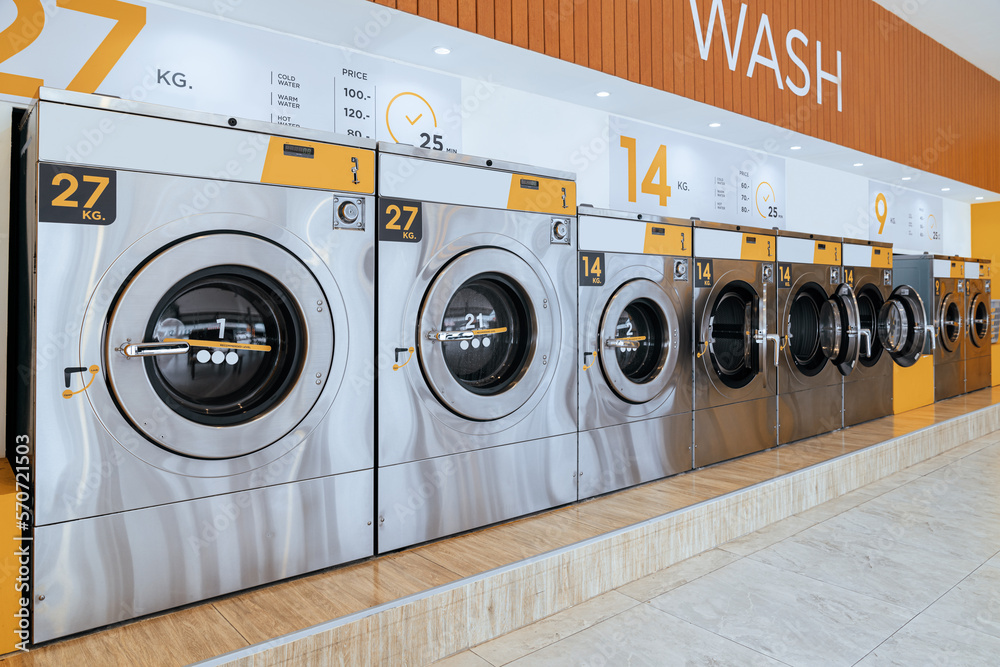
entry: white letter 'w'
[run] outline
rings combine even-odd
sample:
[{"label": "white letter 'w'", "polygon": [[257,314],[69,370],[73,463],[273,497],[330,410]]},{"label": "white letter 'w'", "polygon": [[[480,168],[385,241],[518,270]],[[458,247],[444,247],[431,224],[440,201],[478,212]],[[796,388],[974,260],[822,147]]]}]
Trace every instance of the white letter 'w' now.
[{"label": "white letter 'w'", "polygon": [[711,47],[716,17],[718,15],[730,70],[735,72],[744,28],[747,5],[742,4],[735,40],[731,42],[727,26],[725,12],[721,0],[714,0],[709,15],[707,30],[704,36],[701,30],[701,24],[698,12],[697,0],[690,0],[693,17],[701,58],[707,61]]}]

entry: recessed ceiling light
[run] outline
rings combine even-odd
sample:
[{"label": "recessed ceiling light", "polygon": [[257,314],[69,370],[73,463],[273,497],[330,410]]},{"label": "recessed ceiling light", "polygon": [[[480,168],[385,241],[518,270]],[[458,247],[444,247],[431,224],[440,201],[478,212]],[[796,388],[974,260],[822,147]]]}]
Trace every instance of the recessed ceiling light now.
[{"label": "recessed ceiling light", "polygon": [[709,125],[710,128],[716,128],[721,127],[721,123],[715,122],[711,123]]},{"label": "recessed ceiling light", "polygon": [[447,55],[451,53],[451,51],[448,47],[440,46],[433,49],[434,53],[440,55]]},{"label": "recessed ceiling light", "polygon": [[982,196],[978,196],[974,198],[977,200],[982,200],[985,198]]},{"label": "recessed ceiling light", "polygon": [[862,167],[863,165],[863,163],[859,162],[853,164],[854,167]]},{"label": "recessed ceiling light", "polygon": [[796,150],[801,150],[802,147],[800,146],[793,146],[789,148],[792,150],[798,151]]},{"label": "recessed ceiling light", "polygon": [[912,180],[910,179],[912,178],[908,176],[906,177],[902,177],[901,180],[906,181]]},{"label": "recessed ceiling light", "polygon": [[610,92],[606,91],[600,91],[596,93],[597,98],[598,97],[602,97],[602,98],[610,96]]},{"label": "recessed ceiling light", "polygon": [[942,193],[943,192],[947,192],[951,190],[951,188],[947,187],[943,187],[945,188],[941,188]]}]

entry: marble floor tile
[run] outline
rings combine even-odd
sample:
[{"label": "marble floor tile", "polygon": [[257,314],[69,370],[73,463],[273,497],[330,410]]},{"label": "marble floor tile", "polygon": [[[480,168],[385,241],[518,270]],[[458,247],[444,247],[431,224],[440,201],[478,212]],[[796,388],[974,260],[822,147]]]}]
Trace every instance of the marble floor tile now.
[{"label": "marble floor tile", "polygon": [[929,607],[923,614],[1000,638],[1000,567],[982,567],[961,582]]},{"label": "marble floor tile", "polygon": [[637,600],[615,591],[611,591],[521,629],[507,634],[473,648],[473,652],[493,665],[504,665],[597,624],[639,604]]},{"label": "marble floor tile", "polygon": [[770,547],[757,552],[749,557],[763,563],[866,595],[919,612],[943,594],[982,564],[982,560],[954,557],[943,558],[940,553],[897,542],[887,537],[860,533],[843,526],[831,527],[824,522]]},{"label": "marble floor tile", "polygon": [[470,650],[468,650],[433,663],[431,667],[494,667],[491,663],[480,657]]},{"label": "marble floor tile", "polygon": [[608,665],[638,667],[664,667],[698,665],[711,665],[715,667],[780,666],[780,663],[743,646],[654,608],[648,604],[641,604],[600,624],[571,636],[511,663],[511,667],[577,667],[581,665]]},{"label": "marble floor tile", "polygon": [[740,557],[728,551],[714,549],[677,563],[616,590],[636,600],[644,602],[707,574],[736,560]]},{"label": "marble floor tile", "polygon": [[794,516],[813,523],[819,523],[871,500],[874,496],[860,489],[845,494],[804,511]]},{"label": "marble floor tile", "polygon": [[850,666],[862,658],[913,617],[906,609],[863,595],[745,558],[652,600],[650,605],[790,665],[831,667],[837,665]]},{"label": "marble floor tile", "polygon": [[788,518],[769,525],[757,531],[720,545],[720,549],[742,556],[746,556],[783,540],[815,524],[810,521],[794,515]]},{"label": "marble floor tile", "polygon": [[978,667],[997,664],[997,657],[1000,653],[1000,639],[945,621],[921,614],[858,663],[858,667],[912,667],[916,665],[938,665]]},{"label": "marble floor tile", "polygon": [[986,565],[998,568],[1000,568],[1000,553],[999,553],[993,557],[988,561],[987,561]]},{"label": "marble floor tile", "polygon": [[872,496],[878,496],[890,491],[919,478],[920,477],[905,470],[883,478],[875,482],[862,487],[858,490]]}]

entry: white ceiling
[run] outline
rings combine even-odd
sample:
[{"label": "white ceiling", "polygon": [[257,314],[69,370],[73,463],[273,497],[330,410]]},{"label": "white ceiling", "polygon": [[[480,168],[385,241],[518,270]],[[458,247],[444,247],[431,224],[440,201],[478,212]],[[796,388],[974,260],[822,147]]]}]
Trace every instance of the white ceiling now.
[{"label": "white ceiling", "polygon": [[[346,46],[403,62],[476,79],[489,80],[497,84],[740,145],[763,150],[766,141],[777,140],[783,148],[770,152],[898,185],[907,176],[906,187],[938,196],[948,187],[947,197],[968,203],[979,201],[1000,201],[1000,193],[994,193],[804,135],[784,131],[769,124],[694,101],[401,12],[390,11],[390,20],[385,21],[385,8],[364,0],[295,0],[289,3],[277,3],[272,0],[228,0],[233,8],[223,15],[225,19],[331,44]],[[999,33],[986,48],[993,49],[992,69],[1000,68],[1000,0],[891,0],[919,10],[907,19],[920,20],[955,29],[988,26]],[[157,4],[182,7],[206,15],[203,0],[149,0]],[[981,18],[962,20],[955,7],[979,8]],[[433,53],[433,47],[446,45],[453,51],[444,57]],[[610,97],[596,98],[596,91],[610,91]],[[720,128],[707,128],[709,122],[721,122]],[[800,150],[790,151],[792,145],[802,146]],[[955,37],[953,41],[976,41]],[[373,36],[366,39],[363,29]]]},{"label": "white ceiling", "polygon": [[873,0],[919,30],[985,71],[995,78],[1000,79],[1000,2],[996,0]]}]

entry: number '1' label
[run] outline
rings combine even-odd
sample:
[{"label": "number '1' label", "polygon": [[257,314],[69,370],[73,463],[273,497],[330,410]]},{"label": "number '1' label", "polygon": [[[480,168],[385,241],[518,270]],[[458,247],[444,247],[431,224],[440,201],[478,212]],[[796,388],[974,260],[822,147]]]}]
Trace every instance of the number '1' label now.
[{"label": "number '1' label", "polygon": [[39,167],[39,222],[48,222],[78,224],[109,225],[115,221],[117,213],[117,193],[116,172],[112,170],[41,163]]}]

